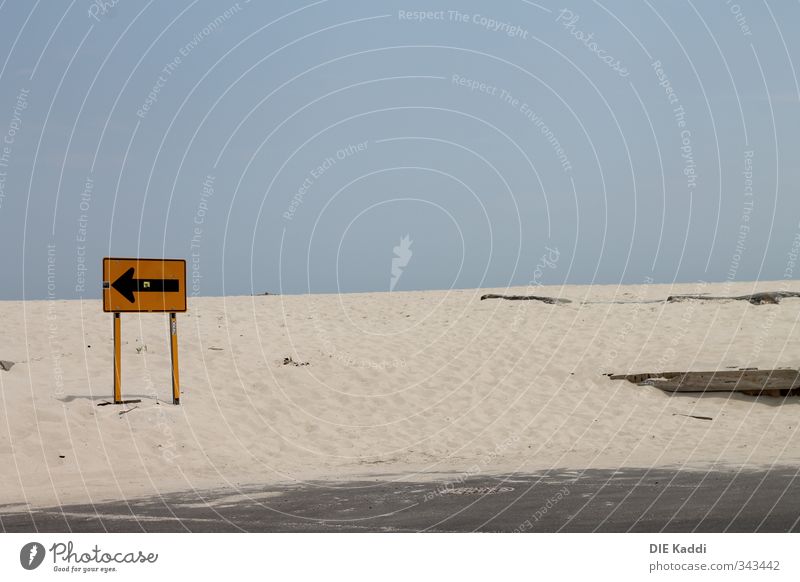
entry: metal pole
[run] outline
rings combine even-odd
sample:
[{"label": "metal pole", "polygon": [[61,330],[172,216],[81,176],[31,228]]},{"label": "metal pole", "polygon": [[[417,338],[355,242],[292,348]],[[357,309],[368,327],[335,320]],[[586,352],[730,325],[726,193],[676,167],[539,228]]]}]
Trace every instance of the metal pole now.
[{"label": "metal pole", "polygon": [[178,405],[180,404],[180,387],[178,361],[178,343],[177,326],[176,313],[170,313],[169,319],[170,325],[171,354],[172,372],[173,404]]},{"label": "metal pole", "polygon": [[113,398],[115,404],[122,404],[121,389],[121,320],[119,312],[115,312],[113,321],[114,339],[114,391]]}]

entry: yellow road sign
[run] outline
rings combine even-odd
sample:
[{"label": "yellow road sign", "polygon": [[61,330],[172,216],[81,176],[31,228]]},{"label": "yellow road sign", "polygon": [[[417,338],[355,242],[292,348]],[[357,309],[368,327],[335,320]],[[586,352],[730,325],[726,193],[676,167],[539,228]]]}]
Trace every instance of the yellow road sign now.
[{"label": "yellow road sign", "polygon": [[103,258],[103,311],[108,312],[186,312],[186,264],[184,259],[107,258]]}]

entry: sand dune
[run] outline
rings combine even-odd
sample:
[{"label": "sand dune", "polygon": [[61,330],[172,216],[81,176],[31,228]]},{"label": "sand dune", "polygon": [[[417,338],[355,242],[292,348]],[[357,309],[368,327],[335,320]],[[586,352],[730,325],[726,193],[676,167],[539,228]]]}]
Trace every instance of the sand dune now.
[{"label": "sand dune", "polygon": [[[635,466],[754,466],[800,463],[799,399],[780,400],[732,395],[667,395],[657,389],[608,380],[603,374],[645,371],[800,366],[800,299],[787,298],[779,305],[752,305],[746,302],[647,302],[677,294],[744,295],[755,291],[788,290],[783,282],[762,284],[524,288],[337,295],[195,298],[179,318],[182,406],[171,405],[166,315],[123,315],[123,397],[142,401],[128,406],[97,406],[112,394],[112,317],[102,312],[100,301],[0,302],[0,359],[17,362],[10,371],[0,371],[0,503],[39,505],[137,496],[190,488],[382,474],[412,478],[439,473],[493,473],[514,470]],[[534,301],[479,301],[484,293],[527,294],[572,299],[570,304],[550,305]],[[683,415],[712,417],[708,422]]]}]

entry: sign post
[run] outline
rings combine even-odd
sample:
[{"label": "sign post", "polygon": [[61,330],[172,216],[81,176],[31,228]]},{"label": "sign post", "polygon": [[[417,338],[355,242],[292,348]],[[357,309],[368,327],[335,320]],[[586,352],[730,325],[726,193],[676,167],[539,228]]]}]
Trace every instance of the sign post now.
[{"label": "sign post", "polygon": [[114,404],[122,404],[121,395],[121,318],[119,312],[115,312],[113,317],[114,339]]},{"label": "sign post", "polygon": [[107,258],[103,259],[103,310],[114,314],[114,404],[123,404],[121,393],[121,313],[128,312],[165,312],[169,313],[169,332],[172,372],[173,404],[180,404],[180,389],[178,367],[178,341],[176,312],[186,312],[186,292],[185,259]]},{"label": "sign post", "polygon": [[171,352],[172,374],[173,404],[177,405],[180,404],[180,387],[178,361],[178,345],[177,324],[176,313],[172,312],[169,317],[170,319],[170,338]]}]

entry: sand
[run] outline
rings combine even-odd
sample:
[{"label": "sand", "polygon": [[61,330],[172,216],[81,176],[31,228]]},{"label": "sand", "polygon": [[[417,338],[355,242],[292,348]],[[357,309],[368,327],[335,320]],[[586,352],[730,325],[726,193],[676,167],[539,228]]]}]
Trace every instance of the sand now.
[{"label": "sand", "polygon": [[[46,301],[0,302],[0,359],[17,362],[10,371],[0,371],[0,502],[5,509],[128,498],[191,489],[327,479],[384,478],[417,479],[453,474],[496,474],[513,471],[631,467],[759,468],[800,463],[800,397],[786,400],[738,395],[673,395],[604,377],[608,373],[800,366],[800,299],[786,299],[779,305],[754,306],[744,302],[647,303],[674,294],[705,293],[729,296],[769,290],[800,290],[794,281],[703,285],[579,286],[328,295],[190,298],[188,313],[178,315],[182,405],[172,406],[166,314],[123,315],[123,397],[142,402],[123,406],[97,406],[110,399],[112,388],[112,323],[98,301]],[[485,293],[554,295],[574,301],[566,306],[528,301],[478,300]],[[711,416],[711,422],[684,415]]]}]

